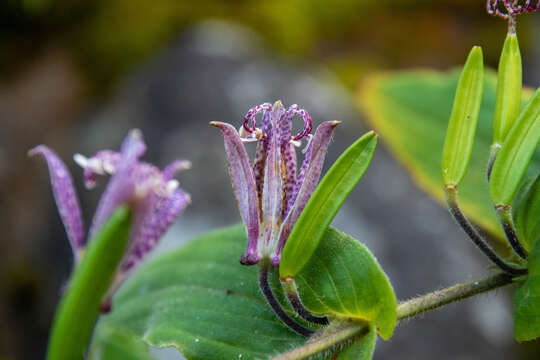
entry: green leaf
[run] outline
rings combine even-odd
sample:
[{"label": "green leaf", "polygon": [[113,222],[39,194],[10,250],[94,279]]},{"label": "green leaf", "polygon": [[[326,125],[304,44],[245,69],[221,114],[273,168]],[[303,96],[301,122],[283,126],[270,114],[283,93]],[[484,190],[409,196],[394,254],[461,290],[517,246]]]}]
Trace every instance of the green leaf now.
[{"label": "green leaf", "polygon": [[522,77],[522,65],[517,34],[513,34],[509,33],[504,43],[499,63],[498,71],[496,101],[494,113],[494,126],[493,143],[498,144],[502,144],[506,136],[519,116],[521,107]]},{"label": "green leaf", "polygon": [[540,241],[536,241],[528,258],[529,273],[526,280],[516,291],[514,297],[514,310],[515,314],[514,333],[516,340],[521,341],[526,341],[533,340],[540,337]]},{"label": "green leaf", "polygon": [[371,161],[379,138],[372,130],[360,138],[343,153],[332,166],[322,180],[311,197],[294,227],[284,247],[279,269],[281,278],[295,277],[298,273],[309,260],[339,209],[350,193],[363,176]]},{"label": "green leaf", "polygon": [[[141,266],[119,290],[113,299],[113,311],[99,320],[91,348],[94,355],[102,352],[102,346],[112,347],[114,339],[107,342],[103,341],[110,329],[126,332],[125,338],[137,337],[149,344],[158,347],[175,347],[188,359],[260,359],[283,353],[304,343],[305,339],[293,332],[279,321],[264,300],[258,287],[256,267],[241,266],[237,260],[244,247],[246,236],[243,226],[235,226],[199,237],[181,248],[157,258]],[[331,250],[336,257],[330,257],[326,251],[322,250],[323,262],[330,262],[330,271],[346,271],[340,279],[337,275],[329,277],[327,272],[316,271],[321,276],[309,275],[310,284],[321,291],[329,289],[330,293],[315,293],[312,287],[302,300],[326,297],[335,300],[337,296],[348,304],[354,304],[344,316],[372,321],[387,338],[395,325],[396,300],[390,285],[371,254],[357,241],[334,230],[328,230],[320,244],[320,248]],[[306,269],[298,274],[298,279],[304,284],[319,253],[318,249]],[[279,280],[276,275],[273,282],[275,290],[280,289]],[[359,297],[355,302],[349,291],[354,291]],[[339,289],[337,294],[331,284],[325,281],[332,281]],[[280,294],[280,301],[285,304],[285,298]]]},{"label": "green leaf", "polygon": [[[158,347],[176,347],[187,359],[248,359],[263,358],[284,352],[303,343],[304,338],[294,333],[281,323],[266,303],[258,287],[256,266],[243,266],[238,263],[238,256],[244,249],[246,238],[244,226],[235,226],[199,237],[181,248],[159,257],[141,266],[119,290],[113,299],[113,311],[108,315],[101,317],[96,330],[97,335],[111,327],[134,334],[149,344]],[[97,352],[101,342],[93,342],[92,349]]]},{"label": "green leaf", "polygon": [[531,250],[532,246],[540,237],[540,174],[536,179],[532,179],[524,185],[518,194],[515,203],[513,216],[517,232],[520,240],[524,245],[528,252]]},{"label": "green leaf", "polygon": [[64,296],[59,305],[53,322],[47,355],[48,360],[82,359],[89,342],[95,322],[98,317],[100,305],[103,297],[109,287],[118,264],[122,258],[128,241],[131,218],[131,213],[126,207],[119,207],[88,244],[82,261],[75,269]]},{"label": "green leaf", "polygon": [[[445,201],[440,170],[442,151],[448,119],[452,108],[452,101],[459,77],[459,72],[410,71],[376,74],[367,79],[358,97],[359,103],[366,112],[371,125],[380,134],[382,139],[396,157],[408,168],[419,185],[443,204]],[[482,227],[498,237],[504,245],[506,241],[492,207],[485,178],[485,173],[493,131],[492,123],[494,114],[496,91],[496,74],[486,70],[482,103],[480,111],[475,141],[467,175],[460,187],[460,204],[469,218]],[[537,152],[529,169],[533,172],[540,172],[540,152]],[[530,91],[524,91],[523,103],[530,97]]]},{"label": "green leaf", "polygon": [[109,359],[120,360],[149,360],[154,359],[148,353],[148,344],[132,333],[123,329],[120,330],[109,326],[103,326],[92,341],[96,344],[91,352],[89,356],[89,360],[105,360]]},{"label": "green leaf", "polygon": [[503,143],[493,167],[490,182],[490,192],[493,203],[497,206],[507,206],[511,204],[517,191],[520,186],[534,154],[537,149],[540,142],[540,88],[535,93],[530,101],[522,112]]},{"label": "green leaf", "polygon": [[482,97],[484,78],[483,56],[481,48],[476,46],[471,51],[461,74],[457,87],[444,144],[442,158],[442,174],[444,185],[459,185],[466,174],[474,142],[474,140]]},{"label": "green leaf", "polygon": [[295,278],[299,293],[303,303],[311,311],[316,314],[323,314],[340,318],[355,319],[375,324],[380,335],[384,340],[391,337],[396,324],[396,298],[392,287],[388,279],[373,256],[366,247],[353,238],[330,227],[325,234],[324,238],[310,260]]},{"label": "green leaf", "polygon": [[374,326],[371,326],[370,331],[361,339],[353,343],[339,353],[337,357],[338,360],[371,360],[374,354],[377,337],[377,334]]}]

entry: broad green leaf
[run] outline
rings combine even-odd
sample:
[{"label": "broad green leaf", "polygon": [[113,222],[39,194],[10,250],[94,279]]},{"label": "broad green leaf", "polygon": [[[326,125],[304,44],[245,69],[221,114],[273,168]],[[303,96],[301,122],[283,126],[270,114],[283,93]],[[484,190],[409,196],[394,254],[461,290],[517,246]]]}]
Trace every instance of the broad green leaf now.
[{"label": "broad green leaf", "polygon": [[353,238],[330,227],[325,234],[324,238],[309,261],[295,279],[301,299],[306,307],[315,314],[325,314],[331,317],[346,318],[361,320],[375,324],[380,335],[384,339],[391,338],[396,322],[396,298],[392,287],[388,279],[373,256],[366,247]]},{"label": "broad green leaf", "polygon": [[[188,359],[260,359],[283,353],[304,343],[305,339],[284,326],[267,305],[260,292],[257,281],[257,267],[241,266],[237,260],[244,247],[246,236],[242,226],[235,226],[199,237],[181,248],[157,258],[141,266],[119,290],[113,299],[113,309],[111,313],[102,317],[98,323],[91,348],[93,354],[100,354],[104,345],[112,349],[114,340],[103,342],[109,329],[127,332],[119,349],[134,336],[155,347],[175,347]],[[330,264],[333,271],[347,270],[342,279],[337,276],[329,278],[327,273],[318,271],[321,278],[310,274],[309,279],[318,290],[327,290],[330,286],[324,281],[334,281],[339,288],[339,297],[351,290],[364,297],[351,302],[352,295],[346,295],[346,303],[353,304],[350,311],[355,319],[371,320],[387,338],[395,325],[396,301],[391,287],[372,255],[357,241],[334,230],[328,230],[320,244],[323,249],[331,249],[335,257],[326,258],[330,255],[323,250],[324,262]],[[327,294],[317,293],[312,288],[304,300],[327,297]],[[274,271],[273,284],[275,291],[280,289],[278,273]],[[298,275],[301,282],[308,278],[304,270]],[[335,289],[331,288],[328,298],[335,298]],[[279,294],[281,304],[286,304],[283,294]],[[310,263],[319,256],[317,250]],[[341,261],[349,264],[344,269]]]},{"label": "broad green leaf", "polygon": [[[111,313],[101,318],[95,331],[99,335],[109,327],[119,328],[137,336],[149,344],[158,347],[175,347],[188,359],[258,359],[285,352],[303,343],[304,338],[294,333],[281,323],[266,303],[258,287],[256,266],[241,266],[237,258],[244,250],[246,236],[243,226],[235,226],[199,237],[181,248],[159,257],[143,265],[126,282],[113,299],[113,309]],[[92,346],[94,352],[99,351],[100,343],[95,341]]]},{"label": "broad green leaf", "polygon": [[[452,101],[459,77],[459,72],[411,71],[378,73],[367,79],[358,98],[359,104],[366,111],[368,119],[395,156],[408,168],[419,185],[444,204],[443,180],[440,173],[442,151],[448,120],[452,107]],[[490,200],[488,187],[485,178],[485,174],[493,130],[492,122],[494,114],[496,90],[496,75],[491,71],[485,71],[484,91],[474,145],[468,172],[460,186],[460,205],[471,220],[506,242]],[[538,150],[529,169],[533,172],[540,172],[540,152]],[[530,91],[524,91],[523,103],[530,97]]]},{"label": "broad green leaf", "polygon": [[93,339],[93,343],[97,344],[90,353],[89,359],[94,360],[105,360],[109,359],[120,360],[149,360],[154,359],[148,353],[148,344],[139,337],[122,328],[121,330],[107,326],[103,326]]},{"label": "broad green leaf", "polygon": [[540,142],[540,89],[538,89],[519,117],[505,139],[494,164],[490,182],[490,192],[493,203],[497,206],[504,206],[511,205],[513,199],[525,175],[534,154],[537,149]]},{"label": "broad green leaf", "polygon": [[514,335],[517,341],[526,341],[533,340],[540,337],[540,241],[536,241],[528,258],[528,263],[529,273],[524,283],[516,291],[514,297],[514,313],[515,317],[514,328]]},{"label": "broad green leaf", "polygon": [[509,33],[504,43],[500,58],[498,70],[496,100],[494,115],[493,144],[501,144],[520,114],[522,85],[522,65],[518,39],[516,34]]},{"label": "broad green leaf", "polygon": [[337,360],[371,360],[374,354],[377,337],[377,335],[374,325],[370,329],[369,333],[359,340],[351,344],[344,350],[340,352],[337,356]]},{"label": "broad green leaf", "polygon": [[371,161],[379,138],[372,130],[360,138],[340,156],[328,171],[314,192],[294,227],[285,245],[280,264],[280,277],[295,277],[309,260],[336,214],[345,200],[363,176]]},{"label": "broad green leaf", "polygon": [[480,47],[473,47],[468,57],[459,79],[454,99],[443,148],[442,161],[442,174],[444,185],[459,185],[466,174],[474,142],[474,140],[482,97],[484,78],[483,53]]},{"label": "broad green leaf", "polygon": [[522,242],[527,250],[530,251],[534,242],[540,238],[540,174],[536,179],[532,179],[524,185],[518,194],[515,203],[513,216],[519,238]]},{"label": "broad green leaf", "polygon": [[47,355],[48,360],[83,359],[84,354],[98,316],[101,302],[104,295],[109,287],[118,264],[122,258],[127,244],[131,219],[131,213],[126,207],[119,207],[88,244],[82,261],[75,269],[64,296],[59,305],[53,322]]}]

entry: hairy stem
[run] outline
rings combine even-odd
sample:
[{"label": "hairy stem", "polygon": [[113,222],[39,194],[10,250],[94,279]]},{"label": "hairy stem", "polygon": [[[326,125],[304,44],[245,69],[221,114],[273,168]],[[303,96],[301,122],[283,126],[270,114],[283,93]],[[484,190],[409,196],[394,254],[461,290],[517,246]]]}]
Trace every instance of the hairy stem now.
[{"label": "hairy stem", "polygon": [[297,323],[290,317],[287,314],[281,306],[281,305],[276,298],[268,282],[269,262],[264,260],[260,262],[259,273],[259,282],[260,288],[267,302],[271,308],[281,321],[285,324],[291,329],[297,333],[303,336],[308,337],[315,333],[311,330],[304,327]]},{"label": "hairy stem", "polygon": [[458,205],[457,196],[457,187],[447,185],[445,188],[447,202],[450,212],[456,221],[473,242],[490,260],[502,270],[513,275],[522,275],[527,273],[527,269],[516,268],[508,264],[496,254],[496,252],[492,249],[469,221]]},{"label": "hairy stem", "polygon": [[282,286],[286,294],[290,304],[297,313],[299,315],[303,318],[308,321],[316,324],[325,325],[329,324],[328,318],[325,316],[316,316],[311,313],[303,304],[298,294],[297,290],[296,285],[293,278],[288,278],[281,281]]},{"label": "hairy stem", "polygon": [[369,327],[364,325],[351,324],[351,325],[328,335],[324,336],[286,353],[277,356],[271,359],[274,360],[293,360],[306,359],[312,356],[319,354],[332,348],[346,341],[357,340],[366,335],[369,331]]},{"label": "hairy stem", "polygon": [[512,218],[510,206],[500,206],[495,208],[499,219],[509,243],[516,254],[520,257],[526,260],[527,254],[525,250],[519,241],[516,229]]},{"label": "hairy stem", "polygon": [[[514,277],[506,273],[500,273],[481,280],[469,283],[459,284],[402,302],[397,307],[397,316],[398,320],[403,320],[431,310],[439,308],[451,303],[456,302],[483,293],[494,290],[503,286],[510,284],[514,281]],[[368,331],[368,327],[364,324],[352,324],[350,326],[331,334],[317,339],[293,350],[273,358],[273,360],[296,360],[305,359],[333,348],[345,342],[364,336]]]},{"label": "hairy stem", "polygon": [[490,291],[509,284],[513,282],[513,276],[506,273],[499,273],[499,274],[477,281],[469,283],[459,284],[421,296],[402,302],[397,306],[397,316],[398,320],[409,318],[427,311],[435,309],[451,303],[455,302],[486,292]]}]

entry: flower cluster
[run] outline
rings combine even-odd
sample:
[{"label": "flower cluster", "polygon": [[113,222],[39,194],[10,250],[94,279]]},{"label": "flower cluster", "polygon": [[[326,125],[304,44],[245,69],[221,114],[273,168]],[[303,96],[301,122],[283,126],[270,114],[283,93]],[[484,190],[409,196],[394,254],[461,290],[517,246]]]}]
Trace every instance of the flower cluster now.
[{"label": "flower cluster", "polygon": [[[315,134],[311,136],[312,120],[308,113],[296,105],[285,108],[280,100],[273,104],[265,103],[249,110],[239,131],[232,125],[220,122],[210,123],[223,131],[225,147],[233,189],[246,230],[248,239],[248,246],[240,261],[244,265],[255,265],[262,259],[269,259],[274,266],[278,266],[283,248],[291,231],[318,183],[327,149],[332,137],[333,130],[339,121],[324,122],[316,129]],[[303,138],[307,139],[307,145],[304,150],[305,156],[299,170],[297,170],[297,157],[295,148],[300,146]],[[298,135],[292,136],[292,122],[295,115],[302,117],[304,124],[302,131]],[[243,143],[258,142],[255,157],[252,165]],[[257,113],[262,113],[261,127],[256,127],[256,117]]]},{"label": "flower cluster", "polygon": [[499,0],[488,0],[486,5],[488,13],[491,15],[500,17],[504,19],[508,19],[510,17],[524,13],[536,11],[540,9],[540,1],[525,0],[522,3],[518,0],[501,0],[499,4]]},{"label": "flower cluster", "polygon": [[110,179],[99,203],[87,236],[85,234],[81,211],[72,178],[66,166],[54,152],[44,145],[40,145],[29,151],[30,155],[42,155],[48,164],[53,192],[60,215],[77,261],[81,259],[86,244],[119,205],[127,204],[133,210],[133,219],[128,250],[122,262],[120,271],[126,273],[154,248],[158,241],[180,213],[190,203],[190,196],[179,188],[179,182],[173,178],[177,171],[190,168],[189,161],[175,160],[162,171],[151,164],[138,160],[147,150],[140,131],[132,130],[123,142],[120,152],[108,150],[99,151],[89,159],[77,153],[73,159],[83,168],[86,188],[93,188],[96,183],[95,175],[111,175]]}]

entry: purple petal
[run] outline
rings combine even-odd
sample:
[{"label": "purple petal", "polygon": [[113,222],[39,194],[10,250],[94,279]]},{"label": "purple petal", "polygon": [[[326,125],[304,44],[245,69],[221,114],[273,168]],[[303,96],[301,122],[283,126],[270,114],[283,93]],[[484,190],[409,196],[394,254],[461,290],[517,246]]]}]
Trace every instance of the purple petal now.
[{"label": "purple petal", "polygon": [[266,158],[267,150],[268,152],[269,136],[272,128],[270,118],[272,113],[271,110],[264,110],[262,118],[262,134],[257,146],[256,152],[253,164],[253,170],[256,186],[258,198],[258,206],[260,214],[262,215],[262,195],[263,189],[264,173]]},{"label": "purple petal", "polygon": [[258,200],[254,175],[250,163],[249,158],[236,129],[232,126],[228,124],[220,122],[211,122],[210,124],[217,127],[223,132],[224,138],[225,149],[228,160],[229,169],[233,190],[237,201],[241,216],[246,227],[248,242],[248,247],[246,251],[242,256],[241,263],[245,265],[249,265],[256,264],[260,259],[257,250],[257,241],[259,233],[259,219]]},{"label": "purple petal", "polygon": [[80,206],[73,183],[73,180],[66,166],[54,152],[44,145],[40,145],[29,151],[30,157],[38,154],[43,156],[47,162],[49,170],[52,188],[54,196],[60,216],[63,222],[67,235],[76,258],[78,258],[85,245],[84,230]]},{"label": "purple petal", "polygon": [[134,177],[136,168],[138,164],[138,158],[145,152],[146,147],[142,139],[141,133],[137,130],[131,130],[122,145],[121,150],[122,157],[118,164],[115,174],[111,178],[102,196],[95,214],[89,233],[90,240],[97,229],[99,229],[118,206],[126,203],[133,199],[136,190]]},{"label": "purple petal", "polygon": [[281,158],[284,166],[283,167],[282,177],[283,181],[283,204],[286,204],[283,208],[282,218],[285,218],[289,210],[289,200],[296,184],[296,150],[291,140],[292,122],[294,111],[297,107],[297,105],[292,105],[280,119],[281,135]]},{"label": "purple petal", "polygon": [[283,222],[276,254],[273,254],[272,263],[279,262],[283,247],[292,229],[316,187],[318,183],[322,169],[328,146],[331,140],[334,128],[340,123],[337,121],[329,121],[321,124],[317,129],[308,147],[296,188],[291,199],[293,203],[289,212],[286,218]]},{"label": "purple petal", "polygon": [[269,135],[269,143],[265,163],[263,187],[262,198],[262,225],[261,229],[264,242],[258,246],[263,249],[262,256],[269,256],[274,250],[278,242],[279,228],[282,219],[283,197],[282,169],[281,152],[280,120],[285,111],[280,101],[277,101],[273,106],[271,118],[272,124],[272,131]]},{"label": "purple petal", "polygon": [[144,258],[157,244],[159,240],[173,223],[182,210],[190,203],[190,196],[182,190],[178,189],[173,192],[171,196],[167,198],[162,198],[158,200],[155,206],[150,213],[145,215],[146,218],[140,229],[133,229],[134,233],[132,240],[133,247],[130,251],[126,260],[122,266],[123,270],[127,271]]},{"label": "purple petal", "polygon": [[172,179],[173,179],[177,172],[179,172],[185,170],[191,169],[191,162],[186,160],[176,160],[166,166],[162,172],[162,176],[164,181],[168,181]]}]

